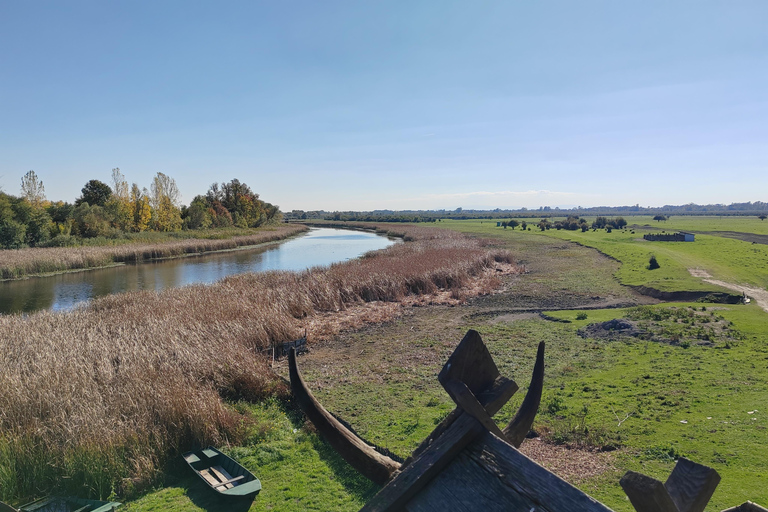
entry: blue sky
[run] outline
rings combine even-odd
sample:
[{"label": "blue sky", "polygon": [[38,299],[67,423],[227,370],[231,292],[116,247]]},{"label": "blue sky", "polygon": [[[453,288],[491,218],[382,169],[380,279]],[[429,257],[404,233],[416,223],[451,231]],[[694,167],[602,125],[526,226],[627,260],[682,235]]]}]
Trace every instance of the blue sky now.
[{"label": "blue sky", "polygon": [[89,179],[109,181],[112,167],[120,167],[128,180],[147,187],[158,170],[176,179],[186,204],[213,182],[237,178],[283,210],[511,208],[544,206],[651,205],[768,200],[768,7],[767,1],[441,1],[246,1],[242,2],[146,1],[42,1],[0,0],[0,185],[5,192],[18,195],[21,176],[32,168],[44,182],[48,198],[73,201]]}]

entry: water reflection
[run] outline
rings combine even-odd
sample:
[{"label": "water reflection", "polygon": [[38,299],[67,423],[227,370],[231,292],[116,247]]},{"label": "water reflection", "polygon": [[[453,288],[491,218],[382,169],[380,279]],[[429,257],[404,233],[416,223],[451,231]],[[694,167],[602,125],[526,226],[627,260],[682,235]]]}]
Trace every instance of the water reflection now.
[{"label": "water reflection", "polygon": [[368,251],[384,248],[392,244],[387,238],[370,233],[324,228],[315,228],[305,235],[273,246],[133,265],[129,265],[15,281],[0,282],[0,313],[30,312],[44,309],[67,310],[91,298],[134,290],[159,290],[199,283],[211,283],[233,274],[274,270],[301,270],[316,266],[324,266],[358,257]]}]

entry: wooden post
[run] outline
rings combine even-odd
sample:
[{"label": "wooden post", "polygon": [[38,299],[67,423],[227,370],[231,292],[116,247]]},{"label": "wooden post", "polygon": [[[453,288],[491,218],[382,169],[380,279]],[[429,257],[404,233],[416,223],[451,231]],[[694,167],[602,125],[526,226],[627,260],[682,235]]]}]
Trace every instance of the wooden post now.
[{"label": "wooden post", "polygon": [[667,480],[664,484],[657,480],[639,473],[630,471],[621,479],[620,483],[631,502],[637,512],[703,512],[720,480],[719,474],[713,469],[681,457]]},{"label": "wooden post", "polygon": [[669,493],[661,482],[645,475],[631,471],[628,471],[619,482],[621,486],[629,498],[633,506],[637,512],[679,512]]},{"label": "wooden post", "polygon": [[680,512],[703,512],[705,508],[721,479],[718,473],[712,468],[696,463],[681,456],[666,482],[665,486]]}]

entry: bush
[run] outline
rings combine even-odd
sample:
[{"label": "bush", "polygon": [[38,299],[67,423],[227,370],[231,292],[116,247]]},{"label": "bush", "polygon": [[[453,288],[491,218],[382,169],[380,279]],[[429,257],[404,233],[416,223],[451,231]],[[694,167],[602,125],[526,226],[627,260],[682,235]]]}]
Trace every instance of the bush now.
[{"label": "bush", "polygon": [[660,268],[660,266],[655,256],[656,255],[651,255],[649,260],[649,264],[647,268],[650,270],[652,270]]},{"label": "bush", "polygon": [[587,313],[585,312],[579,312],[576,316],[576,320],[586,320],[588,317]]},{"label": "bush", "polygon": [[5,249],[17,249],[22,247],[25,245],[26,231],[26,226],[18,222],[11,220],[6,220],[0,224],[0,246]]}]

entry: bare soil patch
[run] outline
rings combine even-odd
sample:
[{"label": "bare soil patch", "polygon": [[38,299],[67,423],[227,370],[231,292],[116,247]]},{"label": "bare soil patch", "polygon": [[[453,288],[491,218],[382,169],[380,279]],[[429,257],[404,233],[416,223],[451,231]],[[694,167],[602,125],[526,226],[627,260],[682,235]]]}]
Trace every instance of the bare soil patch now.
[{"label": "bare soil patch", "polygon": [[520,448],[520,452],[570,483],[577,483],[600,475],[607,472],[618,471],[613,463],[615,456],[615,452],[602,452],[549,444],[538,438],[524,440]]}]

